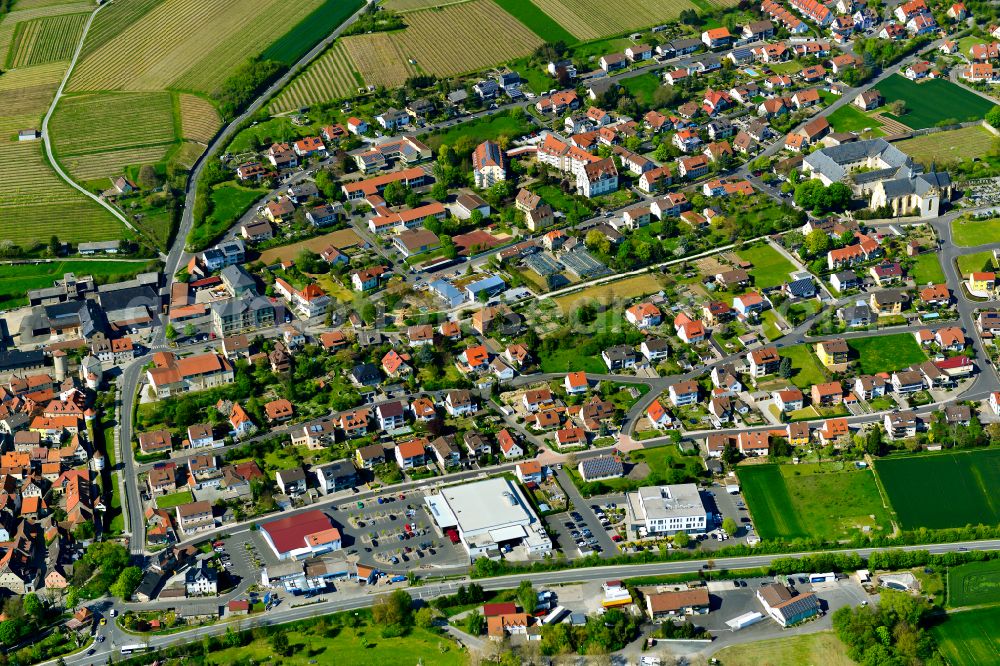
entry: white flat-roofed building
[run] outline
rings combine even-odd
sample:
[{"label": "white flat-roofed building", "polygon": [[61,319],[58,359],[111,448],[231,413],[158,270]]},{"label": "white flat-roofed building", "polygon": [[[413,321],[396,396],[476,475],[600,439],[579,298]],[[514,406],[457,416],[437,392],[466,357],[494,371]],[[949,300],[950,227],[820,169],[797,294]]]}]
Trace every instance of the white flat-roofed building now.
[{"label": "white flat-roofed building", "polygon": [[638,531],[644,529],[647,534],[671,534],[682,531],[689,533],[705,532],[708,527],[708,510],[695,484],[678,484],[674,485],[643,487],[626,495],[629,525]]},{"label": "white flat-roofed building", "polygon": [[519,489],[505,478],[494,478],[472,483],[446,487],[438,494],[425,497],[425,501],[436,524],[444,531],[455,530],[472,560],[482,557],[498,558],[501,547],[507,545],[523,545],[530,554],[544,554],[552,551],[552,543],[545,531],[543,524]]}]

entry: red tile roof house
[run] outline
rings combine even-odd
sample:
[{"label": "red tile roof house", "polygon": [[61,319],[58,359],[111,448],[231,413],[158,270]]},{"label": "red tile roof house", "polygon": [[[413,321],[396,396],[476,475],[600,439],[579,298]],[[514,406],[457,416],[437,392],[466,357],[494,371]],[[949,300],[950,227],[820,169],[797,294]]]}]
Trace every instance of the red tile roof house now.
[{"label": "red tile roof house", "polygon": [[638,328],[643,329],[659,325],[662,320],[662,313],[656,306],[648,302],[640,302],[628,308],[625,315],[627,321]]}]

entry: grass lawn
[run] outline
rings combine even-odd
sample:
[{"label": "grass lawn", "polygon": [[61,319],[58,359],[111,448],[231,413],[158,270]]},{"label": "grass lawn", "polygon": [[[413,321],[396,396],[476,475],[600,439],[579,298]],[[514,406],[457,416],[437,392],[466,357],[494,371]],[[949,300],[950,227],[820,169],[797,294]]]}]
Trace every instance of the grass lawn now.
[{"label": "grass lawn", "polygon": [[582,301],[596,301],[602,304],[606,305],[617,299],[629,299],[649,295],[660,291],[663,287],[653,274],[642,274],[590,287],[562,296],[553,299],[563,313],[567,314],[573,310],[576,305]]},{"label": "grass lawn", "polygon": [[227,182],[221,184],[214,189],[212,194],[213,208],[212,216],[218,220],[235,220],[247,210],[250,206],[267,193],[267,189],[259,188],[249,188]]},{"label": "grass lawn", "polygon": [[996,488],[1000,487],[1000,449],[953,452],[929,455],[887,458],[875,462],[876,470],[903,529],[915,529],[921,527],[936,529],[979,524],[995,525],[1000,523],[1000,506],[996,501]]},{"label": "grass lawn", "polygon": [[850,666],[855,663],[847,656],[845,646],[831,631],[790,636],[726,647],[713,656],[727,666],[786,666],[794,664],[822,664],[826,666]]},{"label": "grass lawn", "polygon": [[446,130],[427,135],[424,140],[435,151],[443,144],[453,146],[460,137],[470,137],[474,146],[486,140],[493,140],[502,135],[513,139],[532,131],[533,126],[526,115],[522,113],[516,116],[506,113],[500,113],[486,118],[460,124]]},{"label": "grass lawn", "polygon": [[897,120],[914,129],[920,129],[932,127],[944,121],[962,122],[982,119],[992,107],[992,103],[946,80],[936,79],[918,84],[895,73],[876,86],[886,100],[886,106],[897,100],[901,99],[906,103],[907,111]]},{"label": "grass lawn", "polygon": [[810,345],[801,344],[781,349],[778,353],[783,357],[789,357],[792,363],[793,373],[791,380],[794,385],[804,390],[808,390],[812,385],[826,382],[828,378],[826,371],[819,360],[813,352]]},{"label": "grass lawn", "polygon": [[976,562],[954,567],[948,570],[948,606],[953,607],[971,606],[989,604],[1000,604],[1000,561]]},{"label": "grass lawn", "polygon": [[193,502],[194,500],[193,494],[186,490],[158,497],[156,501],[157,507],[161,509],[169,509],[181,505]]},{"label": "grass lawn", "polygon": [[957,265],[964,278],[971,273],[984,270],[991,271],[994,269],[993,255],[991,251],[984,251],[975,253],[959,256],[957,260]]},{"label": "grass lawn", "polygon": [[918,163],[929,165],[933,160],[939,168],[943,163],[956,162],[985,157],[990,151],[994,143],[994,136],[978,125],[954,130],[945,131],[905,140],[895,144],[900,150],[913,157]]},{"label": "grass lawn", "polygon": [[658,75],[654,73],[648,73],[622,80],[623,87],[643,106],[652,106],[654,94],[661,86],[661,81]]},{"label": "grass lawn", "polygon": [[1000,648],[1000,606],[948,614],[945,622],[934,627],[931,632],[948,663],[952,666],[978,666],[984,664],[996,663]]},{"label": "grass lawn", "polygon": [[952,221],[951,227],[954,243],[959,246],[968,247],[992,243],[1000,242],[1000,218],[995,218],[984,220],[976,220],[959,218]]},{"label": "grass lawn", "polygon": [[564,348],[548,353],[539,353],[539,360],[542,372],[549,373],[559,373],[580,370],[595,374],[608,373],[608,368],[599,356],[581,356],[577,350],[572,348]]},{"label": "grass lawn", "polygon": [[781,338],[784,334],[779,328],[777,322],[777,316],[774,311],[769,309],[764,311],[761,316],[762,326],[763,331],[768,340],[771,341]]},{"label": "grass lawn", "polygon": [[770,63],[768,67],[777,74],[789,74],[789,75],[797,73],[803,69],[802,65],[798,62],[794,60],[789,60],[791,61],[776,63]]},{"label": "grass lawn", "polygon": [[926,360],[926,355],[912,335],[907,333],[896,334],[850,339],[848,343],[854,357],[858,361],[861,372],[867,374],[874,374],[880,372],[894,372]]},{"label": "grass lawn", "polygon": [[811,537],[827,539],[847,538],[855,530],[864,527],[889,531],[890,525],[888,513],[883,507],[873,473],[869,470],[858,470],[851,465],[830,462],[793,465],[751,465],[738,468],[737,473],[757,531],[762,539]]},{"label": "grass lawn", "polygon": [[561,41],[568,45],[572,45],[578,41],[575,37],[530,0],[505,0],[501,3],[497,0],[497,4],[544,40],[548,42]]},{"label": "grass lawn", "polygon": [[852,104],[848,104],[831,113],[827,118],[834,131],[841,132],[859,132],[870,127],[869,137],[872,138],[884,136],[884,132],[880,128],[878,121],[867,115]]},{"label": "grass lawn", "polygon": [[937,254],[929,252],[915,257],[910,273],[918,285],[923,285],[929,283],[939,284],[945,281],[945,277]]},{"label": "grass lawn", "polygon": [[[468,663],[468,655],[449,638],[415,627],[405,637],[383,638],[379,628],[363,626],[356,629],[347,627],[319,632],[305,631],[300,628],[286,632],[293,651],[292,657],[281,657],[280,663],[286,666],[305,666],[318,663],[342,663],[354,666],[384,666],[388,664],[433,664],[437,666],[463,666]],[[255,639],[246,646],[218,650],[211,653],[204,663],[214,666],[225,666],[250,660],[254,663],[273,662],[274,649],[267,638]]]},{"label": "grass lawn", "polygon": [[568,214],[575,211],[581,214],[589,214],[591,210],[589,205],[570,194],[565,193],[556,185],[543,185],[539,186],[533,186],[529,189],[541,197],[545,203],[549,204],[555,209]]},{"label": "grass lawn", "polygon": [[137,274],[152,269],[152,264],[141,262],[56,260],[50,262],[35,264],[5,265],[0,272],[0,309],[12,308],[27,303],[27,290],[52,286],[53,280],[60,278],[67,272],[72,272],[78,275],[92,275],[99,282],[113,282],[130,278]]},{"label": "grass lawn", "polygon": [[114,534],[121,534],[124,530],[124,518],[122,508],[117,471],[110,476],[112,489],[111,509],[112,517],[109,526],[109,531]]},{"label": "grass lawn", "polygon": [[778,251],[768,244],[764,243],[747,248],[741,249],[738,254],[743,259],[752,263],[753,267],[749,271],[754,279],[754,283],[757,288],[767,288],[781,285],[788,281],[789,274],[795,270],[795,266]]}]

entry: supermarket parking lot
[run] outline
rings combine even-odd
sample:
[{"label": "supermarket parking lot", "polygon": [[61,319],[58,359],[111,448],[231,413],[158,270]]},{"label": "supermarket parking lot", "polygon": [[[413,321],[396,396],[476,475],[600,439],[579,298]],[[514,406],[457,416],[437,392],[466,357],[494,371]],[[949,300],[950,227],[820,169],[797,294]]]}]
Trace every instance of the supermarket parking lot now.
[{"label": "supermarket parking lot", "polygon": [[443,567],[469,564],[468,555],[463,547],[437,534],[423,500],[425,493],[418,491],[382,495],[380,505],[377,498],[361,502],[348,498],[343,504],[329,508],[329,513],[342,531],[345,551],[355,551],[361,562],[375,566],[382,570],[411,569],[427,566]]}]

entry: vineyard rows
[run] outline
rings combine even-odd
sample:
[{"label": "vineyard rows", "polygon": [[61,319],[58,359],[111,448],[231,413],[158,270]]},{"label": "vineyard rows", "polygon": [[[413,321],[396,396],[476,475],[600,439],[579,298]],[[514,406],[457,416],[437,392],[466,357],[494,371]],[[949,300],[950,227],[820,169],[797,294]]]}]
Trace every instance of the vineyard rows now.
[{"label": "vineyard rows", "polygon": [[183,138],[206,144],[213,138],[221,125],[221,118],[212,103],[201,97],[194,95],[183,93],[179,95],[179,105]]},{"label": "vineyard rows", "polygon": [[8,66],[15,68],[53,62],[70,60],[75,49],[87,17],[87,14],[68,14],[59,16],[34,19],[20,24],[15,36],[15,41],[8,56]]},{"label": "vineyard rows", "polygon": [[323,54],[285,88],[273,104],[274,110],[278,112],[289,111],[314,104],[355,94],[360,84],[354,72],[354,65],[345,49],[343,41],[339,41]]},{"label": "vineyard rows", "polygon": [[[689,0],[624,0],[611,4],[598,0],[532,0],[536,5],[570,32],[581,39],[593,39],[650,26],[677,18],[683,10],[690,9],[697,10],[698,6]],[[735,4],[735,0],[710,0],[712,5],[725,6]]]},{"label": "vineyard rows", "polygon": [[342,42],[350,58],[366,84],[384,86],[388,88],[401,86],[407,78],[418,72],[409,62],[397,45],[396,36],[402,33],[377,33],[347,37]]},{"label": "vineyard rows", "polygon": [[163,143],[173,143],[175,139],[173,117],[173,106],[170,92],[155,93],[106,93],[71,96],[61,101],[52,118],[50,130],[56,151],[61,157]]},{"label": "vineyard rows", "polygon": [[470,2],[448,6],[440,10],[430,10],[410,13],[406,15],[407,29],[391,35],[403,57],[414,58],[422,71],[439,76],[447,76],[487,68],[501,62],[526,55],[542,44],[542,40],[523,24],[491,0],[474,0]]}]

